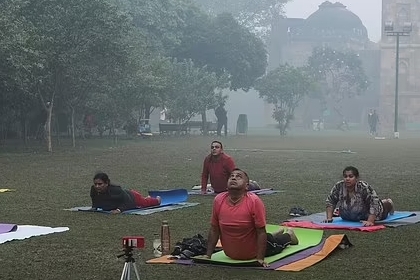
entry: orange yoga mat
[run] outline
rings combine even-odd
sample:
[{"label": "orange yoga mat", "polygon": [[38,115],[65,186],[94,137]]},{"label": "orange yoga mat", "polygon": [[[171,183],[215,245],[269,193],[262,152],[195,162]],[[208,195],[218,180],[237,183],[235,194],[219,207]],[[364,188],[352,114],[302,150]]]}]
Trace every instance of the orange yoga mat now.
[{"label": "orange yoga mat", "polygon": [[292,263],[284,266],[282,266],[276,269],[278,271],[300,271],[317,263],[323,260],[329,255],[341,244],[343,240],[347,238],[345,234],[340,234],[334,235],[328,237],[325,242],[323,248],[318,252],[301,260]]},{"label": "orange yoga mat", "polygon": [[170,255],[165,255],[163,256],[146,261],[147,264],[172,264],[176,263],[176,259],[169,259]]}]

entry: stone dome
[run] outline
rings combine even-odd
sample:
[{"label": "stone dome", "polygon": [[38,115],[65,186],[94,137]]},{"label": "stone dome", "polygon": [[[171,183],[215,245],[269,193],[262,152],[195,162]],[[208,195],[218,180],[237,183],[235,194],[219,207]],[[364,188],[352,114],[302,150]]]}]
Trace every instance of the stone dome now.
[{"label": "stone dome", "polygon": [[319,36],[324,34],[329,37],[347,37],[351,38],[364,39],[368,40],[367,30],[358,16],[346,8],[346,6],[339,2],[333,3],[326,1],[320,5],[318,10],[309,16],[305,21],[305,31],[314,35]]}]

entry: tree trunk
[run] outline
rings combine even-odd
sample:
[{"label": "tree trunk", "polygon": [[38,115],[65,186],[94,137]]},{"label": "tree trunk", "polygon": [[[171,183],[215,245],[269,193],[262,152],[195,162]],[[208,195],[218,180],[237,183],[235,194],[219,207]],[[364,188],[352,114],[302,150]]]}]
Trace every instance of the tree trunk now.
[{"label": "tree trunk", "polygon": [[280,136],[285,136],[286,134],[286,124],[285,126],[284,122],[279,122],[279,128]]},{"label": "tree trunk", "polygon": [[23,127],[24,131],[23,134],[25,146],[26,145],[28,144],[28,122],[26,118],[25,117],[24,125],[24,129]]},{"label": "tree trunk", "polygon": [[53,151],[52,146],[51,127],[52,115],[53,103],[51,100],[51,102],[47,108],[47,119],[45,125],[45,129],[47,144],[47,150],[48,152],[52,152]]},{"label": "tree trunk", "polygon": [[115,127],[115,120],[112,121],[112,126],[111,130],[112,128],[113,141],[116,146],[118,140],[117,138],[117,135]]},{"label": "tree trunk", "polygon": [[[85,119],[86,121],[86,115],[84,115],[81,121],[77,122],[79,123],[79,135],[84,141],[86,138],[86,127],[87,125]],[[92,127],[90,126],[89,125],[88,137],[91,137],[93,135],[92,131]],[[74,124],[74,130],[76,129],[76,125]],[[99,130],[99,125],[98,127],[98,132]],[[101,137],[102,139],[102,135],[101,133]],[[72,121],[74,122],[74,120]]]},{"label": "tree trunk", "polygon": [[206,111],[205,110],[201,113],[202,119],[202,134],[206,136],[207,135],[208,135],[207,119],[206,115]]},{"label": "tree trunk", "polygon": [[0,137],[0,142],[3,143],[6,138],[5,134],[4,123],[1,123],[0,133],[1,139]]},{"label": "tree trunk", "polygon": [[60,147],[61,144],[60,137],[60,128],[58,119],[58,115],[56,115],[54,119],[54,122],[56,131],[57,143]]},{"label": "tree trunk", "polygon": [[74,114],[75,116],[75,111],[73,106],[71,106],[71,132],[72,142],[72,146],[74,149],[76,145],[75,134],[75,119]]},{"label": "tree trunk", "polygon": [[146,119],[150,119],[151,111],[151,106],[149,104],[145,104],[144,117]]},{"label": "tree trunk", "polygon": [[27,144],[27,120],[26,116],[24,112],[26,110],[21,109],[20,119],[21,127],[21,136],[23,141],[26,146]]}]

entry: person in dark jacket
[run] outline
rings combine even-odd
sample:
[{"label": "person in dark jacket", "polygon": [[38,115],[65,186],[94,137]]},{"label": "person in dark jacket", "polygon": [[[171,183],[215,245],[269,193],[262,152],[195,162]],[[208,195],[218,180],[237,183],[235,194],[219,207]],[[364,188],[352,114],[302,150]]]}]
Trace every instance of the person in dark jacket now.
[{"label": "person in dark jacket", "polygon": [[148,196],[149,197],[144,197],[138,192],[134,190],[126,190],[116,185],[112,185],[108,176],[106,173],[98,173],[93,177],[94,184],[91,188],[90,193],[92,204],[92,209],[101,209],[105,211],[109,211],[113,214],[118,214],[127,210],[157,206],[161,204],[161,199],[159,196],[155,198]]},{"label": "person in dark jacket", "polygon": [[221,132],[223,127],[224,127],[224,135],[226,138],[227,134],[227,112],[225,109],[223,104],[220,104],[215,110],[215,114],[217,118],[217,135],[220,136],[221,136]]}]

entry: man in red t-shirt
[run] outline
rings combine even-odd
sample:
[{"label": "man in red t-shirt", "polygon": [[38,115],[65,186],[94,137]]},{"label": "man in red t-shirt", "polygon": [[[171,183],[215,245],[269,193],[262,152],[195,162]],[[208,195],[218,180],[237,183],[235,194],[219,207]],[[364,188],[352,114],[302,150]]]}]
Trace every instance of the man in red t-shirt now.
[{"label": "man in red t-shirt", "polygon": [[210,182],[213,189],[215,193],[225,192],[227,188],[227,184],[230,174],[235,167],[235,163],[231,157],[224,153],[222,143],[219,141],[213,141],[211,144],[211,152],[204,160],[202,173],[201,180],[201,192],[206,195],[207,191],[207,183],[210,175]]},{"label": "man in red t-shirt", "polygon": [[261,199],[256,195],[247,191],[249,180],[248,175],[243,171],[239,169],[234,169],[231,174],[228,181],[228,192],[219,194],[214,198],[211,225],[208,238],[207,258],[211,258],[218,240],[220,238],[224,252],[228,257],[238,260],[247,260],[256,259],[259,264],[265,267],[269,265],[264,261],[264,257],[271,256],[280,253],[286,246],[298,244],[298,240],[292,229],[282,230],[274,234],[266,233],[266,214],[265,207]]}]

